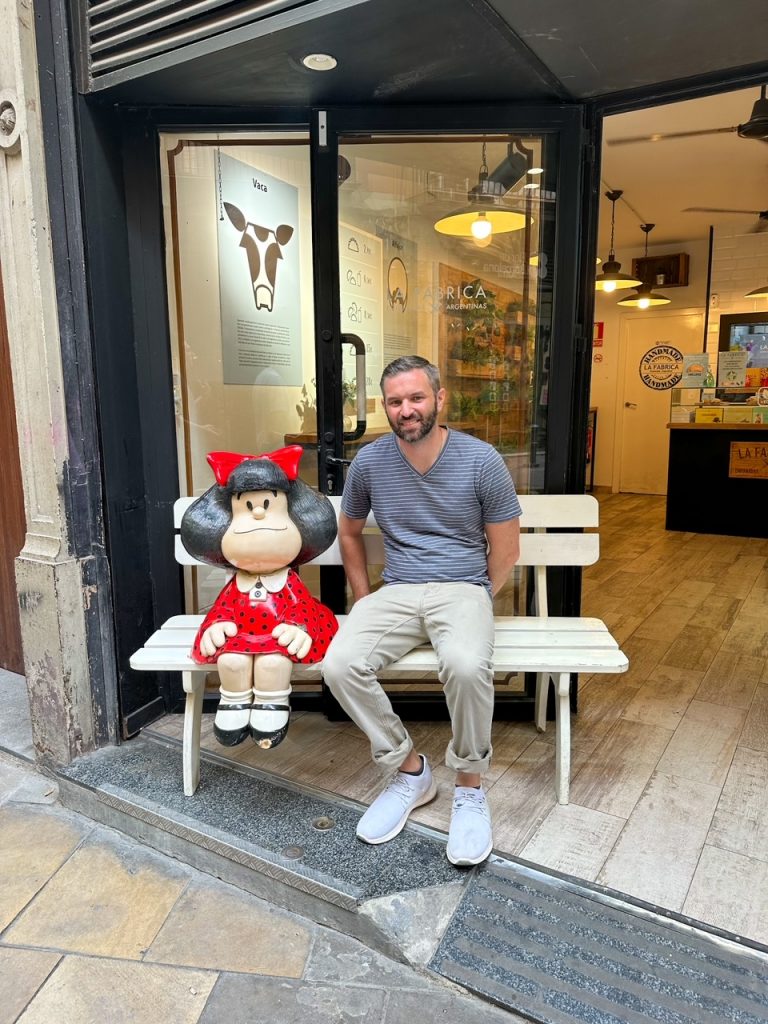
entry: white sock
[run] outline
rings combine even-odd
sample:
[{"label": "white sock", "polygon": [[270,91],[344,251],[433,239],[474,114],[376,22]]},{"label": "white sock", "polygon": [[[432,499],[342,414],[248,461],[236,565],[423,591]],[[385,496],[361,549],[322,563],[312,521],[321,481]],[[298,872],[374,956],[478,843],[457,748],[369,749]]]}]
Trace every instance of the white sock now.
[{"label": "white sock", "polygon": [[237,703],[250,704],[252,701],[254,691],[250,688],[244,691],[229,691],[220,686],[220,703],[226,705],[239,704]]}]

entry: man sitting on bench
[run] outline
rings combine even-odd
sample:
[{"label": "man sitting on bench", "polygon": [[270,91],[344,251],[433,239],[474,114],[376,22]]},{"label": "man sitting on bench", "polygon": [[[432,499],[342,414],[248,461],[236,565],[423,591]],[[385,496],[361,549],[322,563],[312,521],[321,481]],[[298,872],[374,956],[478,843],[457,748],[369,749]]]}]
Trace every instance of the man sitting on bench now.
[{"label": "man sitting on bench", "polygon": [[[446,752],[446,764],[457,773],[447,852],[448,860],[455,865],[476,865],[487,858],[493,846],[490,815],[480,779],[490,764],[494,696],[492,658],[494,634],[492,596],[502,587],[519,556],[519,502],[505,462],[492,446],[476,438],[438,424],[437,417],[446,402],[437,367],[416,355],[398,358],[385,367],[381,381],[384,408],[393,432],[362,448],[350,466],[342,500],[338,534],[344,565],[356,603],[325,655],[323,677],[339,703],[370,740],[374,761],[397,770],[392,780],[363,815],[357,827],[358,838],[370,844],[386,843],[402,830],[411,811],[433,799],[438,791],[425,757],[414,750],[413,743],[375,675],[415,647],[430,641],[434,648],[452,724],[452,738]],[[364,523],[371,509],[382,532],[385,551],[384,586],[371,593],[363,541]]]}]

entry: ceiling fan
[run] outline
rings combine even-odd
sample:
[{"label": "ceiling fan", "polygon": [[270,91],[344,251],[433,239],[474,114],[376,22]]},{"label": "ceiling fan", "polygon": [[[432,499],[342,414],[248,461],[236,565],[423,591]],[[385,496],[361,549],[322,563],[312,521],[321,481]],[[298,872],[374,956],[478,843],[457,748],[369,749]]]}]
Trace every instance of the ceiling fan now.
[{"label": "ceiling fan", "polygon": [[762,85],[760,94],[760,98],[755,101],[750,117],[746,122],[735,126],[665,133],[658,133],[613,139],[606,139],[606,145],[613,146],[646,142],[653,142],[730,133],[737,133],[739,137],[757,140],[768,143],[768,98],[766,98],[766,85]]},{"label": "ceiling fan", "polygon": [[690,207],[682,210],[681,212],[696,213],[702,213],[747,215],[757,217],[757,221],[753,227],[749,229],[749,233],[763,232],[768,230],[768,210],[757,211],[738,209],[710,208],[700,207]]}]

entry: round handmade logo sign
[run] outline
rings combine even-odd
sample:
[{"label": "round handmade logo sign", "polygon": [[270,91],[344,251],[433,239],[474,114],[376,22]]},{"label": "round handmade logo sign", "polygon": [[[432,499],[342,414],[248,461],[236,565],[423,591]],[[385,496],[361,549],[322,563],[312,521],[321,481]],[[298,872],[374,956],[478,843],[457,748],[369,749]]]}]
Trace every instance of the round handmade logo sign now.
[{"label": "round handmade logo sign", "polygon": [[670,345],[662,344],[653,347],[643,355],[640,362],[639,371],[641,379],[646,386],[655,390],[666,390],[674,387],[680,382],[682,375],[683,354],[677,349]]}]

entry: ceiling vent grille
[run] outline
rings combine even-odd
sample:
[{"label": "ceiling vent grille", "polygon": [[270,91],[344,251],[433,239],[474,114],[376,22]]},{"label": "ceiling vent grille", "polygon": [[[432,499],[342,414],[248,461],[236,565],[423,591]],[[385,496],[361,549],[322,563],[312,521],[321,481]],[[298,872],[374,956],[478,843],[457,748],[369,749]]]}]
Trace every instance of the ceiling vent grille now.
[{"label": "ceiling vent grille", "polygon": [[[309,0],[97,0],[88,4],[85,14],[88,56],[88,77],[90,89],[97,89],[111,83],[103,80],[143,62],[283,10],[304,6]],[[132,76],[123,74],[120,78]]]}]

